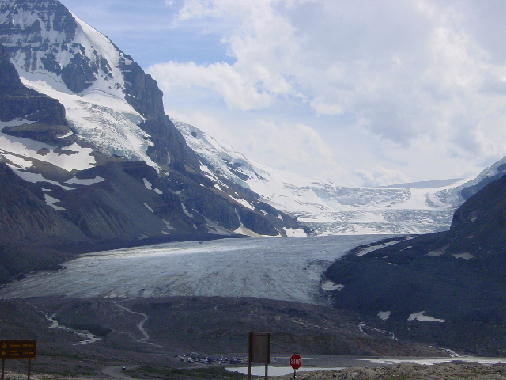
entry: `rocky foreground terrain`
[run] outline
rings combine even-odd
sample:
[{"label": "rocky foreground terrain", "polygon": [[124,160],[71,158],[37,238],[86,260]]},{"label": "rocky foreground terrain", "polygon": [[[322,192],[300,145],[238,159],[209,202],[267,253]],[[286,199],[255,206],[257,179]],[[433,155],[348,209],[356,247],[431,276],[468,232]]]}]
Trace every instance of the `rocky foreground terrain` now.
[{"label": "rocky foreground terrain", "polygon": [[[374,329],[360,323],[360,319],[349,313],[322,306],[249,298],[189,297],[168,297],[140,299],[91,299],[45,298],[1,301],[0,306],[0,336],[4,339],[36,339],[38,343],[38,356],[34,364],[34,372],[71,376],[101,377],[105,369],[125,365],[148,369],[146,373],[167,378],[166,374],[175,368],[199,366],[213,373],[209,366],[202,363],[184,363],[178,357],[191,352],[197,352],[203,355],[244,357],[247,350],[247,335],[249,331],[272,331],[272,354],[298,351],[314,355],[334,355],[445,356],[445,352],[432,347],[392,339],[388,332]],[[8,361],[7,369],[24,371],[26,362]]]},{"label": "rocky foreground terrain", "polygon": [[[501,380],[506,379],[506,364],[485,365],[473,363],[462,363],[454,362],[428,366],[413,364],[403,364],[380,367],[357,367],[336,371],[302,372],[297,373],[296,379],[301,380],[443,380]],[[123,378],[144,379],[197,380],[242,380],[248,377],[244,375],[227,372],[221,368],[214,367],[210,368],[190,369],[171,369],[167,368],[156,370],[148,368],[139,368],[122,372]],[[35,380],[53,380],[68,379],[68,376],[38,373],[31,377]],[[20,370],[16,372],[7,372],[6,380],[19,380],[27,378]],[[78,377],[71,377],[76,380],[106,379],[111,377],[106,374],[96,376]],[[289,380],[294,379],[292,375],[275,378],[281,380]]]},{"label": "rocky foreground terrain", "polygon": [[[499,380],[506,379],[506,365],[502,364],[498,364],[490,366],[472,363],[444,363],[439,365],[428,366],[413,364],[405,364],[374,368],[352,368],[340,371],[310,372],[302,372],[297,375],[297,380],[436,380],[449,379],[484,380]],[[278,378],[284,380],[293,379],[292,375]]]}]

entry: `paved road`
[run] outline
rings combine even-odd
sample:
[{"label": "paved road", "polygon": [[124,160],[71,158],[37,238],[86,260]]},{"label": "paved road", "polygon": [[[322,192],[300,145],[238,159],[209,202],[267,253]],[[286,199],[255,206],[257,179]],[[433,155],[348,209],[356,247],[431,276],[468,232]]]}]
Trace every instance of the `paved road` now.
[{"label": "paved road", "polygon": [[[127,374],[122,370],[122,366],[109,366],[102,369],[102,373],[110,377],[120,379],[135,379]],[[137,368],[137,366],[127,366],[126,368],[129,370]]]}]

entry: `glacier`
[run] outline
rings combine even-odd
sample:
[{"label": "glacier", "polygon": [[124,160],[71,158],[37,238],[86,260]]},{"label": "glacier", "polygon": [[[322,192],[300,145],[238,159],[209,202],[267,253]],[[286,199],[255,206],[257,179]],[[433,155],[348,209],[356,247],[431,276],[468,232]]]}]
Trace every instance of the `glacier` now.
[{"label": "glacier", "polygon": [[115,250],[85,254],[64,264],[64,270],[31,274],[22,280],[11,282],[0,289],[0,298],[23,298],[47,296],[129,298],[138,297],[190,296],[254,297],[317,304],[326,304],[325,287],[321,282],[321,275],[331,263],[356,246],[370,243],[385,238],[390,235],[355,235],[349,236],[310,237],[304,238],[252,238],[226,239],[203,242],[178,242],[159,245]]}]

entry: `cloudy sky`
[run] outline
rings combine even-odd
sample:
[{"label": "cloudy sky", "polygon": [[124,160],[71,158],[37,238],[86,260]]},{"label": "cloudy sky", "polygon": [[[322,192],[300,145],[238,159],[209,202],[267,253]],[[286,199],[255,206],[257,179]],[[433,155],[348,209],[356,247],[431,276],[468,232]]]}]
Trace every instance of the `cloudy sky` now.
[{"label": "cloudy sky", "polygon": [[166,112],[176,119],[192,123],[261,163],[307,176],[328,179],[344,184],[384,184],[418,180],[453,178],[472,175],[506,154],[506,1],[500,0],[146,0],[62,0],[72,11],[108,36],[122,49],[133,56],[158,82],[165,95]]}]

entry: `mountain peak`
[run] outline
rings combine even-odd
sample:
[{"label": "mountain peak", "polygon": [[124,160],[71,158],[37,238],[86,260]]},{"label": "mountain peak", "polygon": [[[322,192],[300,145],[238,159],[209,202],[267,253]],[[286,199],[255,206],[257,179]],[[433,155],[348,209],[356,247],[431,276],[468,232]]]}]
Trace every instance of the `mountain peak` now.
[{"label": "mountain peak", "polygon": [[[69,123],[73,131],[83,140],[91,144],[101,153],[131,160],[141,160],[158,169],[186,159],[188,165],[193,165],[191,156],[186,155],[178,146],[184,141],[165,116],[161,92],[156,83],[132,58],[124,53],[107,37],[73,14],[59,2],[55,0],[41,1],[18,0],[0,2],[0,42],[6,49],[24,85],[29,88],[59,100],[68,112]],[[168,145],[160,140],[170,140]]]},{"label": "mountain peak", "polygon": [[122,77],[119,71],[119,59],[122,54],[112,43],[109,39],[94,29],[74,15],[58,1],[49,0],[44,2],[25,0],[15,0],[17,1],[0,3],[0,41],[9,51],[18,71],[29,73],[45,73],[50,74],[52,80],[64,84],[72,93],[79,93],[85,90],[99,90],[112,95],[121,97],[123,88]]}]

